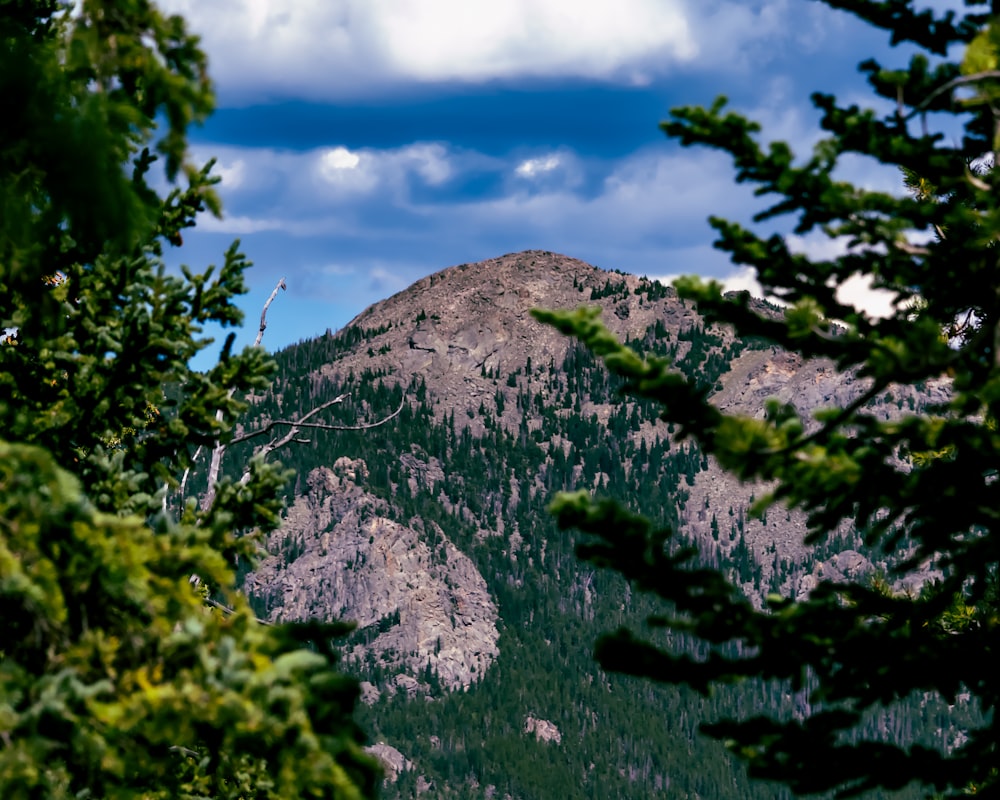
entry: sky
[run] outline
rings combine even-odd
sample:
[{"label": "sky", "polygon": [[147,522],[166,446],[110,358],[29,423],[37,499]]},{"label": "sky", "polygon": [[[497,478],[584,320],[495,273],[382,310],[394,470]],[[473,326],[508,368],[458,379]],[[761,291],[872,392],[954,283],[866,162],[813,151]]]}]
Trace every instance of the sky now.
[{"label": "sky", "polygon": [[[733,180],[732,165],[721,153],[683,148],[658,130],[673,106],[710,103],[718,94],[763,125],[763,137],[787,141],[803,157],[820,136],[809,94],[820,89],[843,101],[872,104],[856,65],[873,54],[886,64],[905,64],[908,53],[888,48],[886,35],[814,0],[194,0],[161,0],[164,10],[183,14],[207,51],[219,101],[216,113],[190,136],[195,160],[217,159],[224,218],[203,217],[170,259],[197,267],[217,262],[235,237],[255,266],[248,272],[247,325],[239,341],[251,343],[262,304],[281,277],[289,287],[270,308],[264,346],[274,349],[342,327],[369,305],[442,268],[533,248],[561,253],[607,268],[665,279],[690,272],[745,287],[752,278],[713,248],[707,216],[715,214],[746,222],[763,202]],[[901,191],[897,176],[860,161],[845,166],[845,176],[866,185]],[[814,237],[792,243],[808,252],[829,252],[836,244]]]}]

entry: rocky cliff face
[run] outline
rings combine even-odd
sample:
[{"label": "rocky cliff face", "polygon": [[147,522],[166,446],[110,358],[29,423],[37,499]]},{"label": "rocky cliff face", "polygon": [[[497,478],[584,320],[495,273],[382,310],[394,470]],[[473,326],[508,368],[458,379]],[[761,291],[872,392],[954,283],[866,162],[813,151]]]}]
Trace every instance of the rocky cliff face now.
[{"label": "rocky cliff face", "polygon": [[[497,611],[481,575],[438,526],[421,520],[393,521],[389,506],[366,491],[367,465],[342,458],[331,467],[315,468],[266,549],[272,554],[246,582],[247,593],[265,607],[270,620],[337,619],[356,620],[365,643],[354,646],[353,655],[397,672],[392,687],[410,694],[424,692],[432,672],[446,689],[464,688],[483,675],[497,654]],[[662,296],[654,301],[636,290],[651,283],[635,276],[607,272],[575,259],[547,252],[533,251],[448,268],[365,310],[341,332],[360,331],[362,342],[298,381],[338,381],[369,369],[405,386],[417,375],[425,384],[440,416],[450,414],[476,437],[484,434],[484,419],[473,411],[487,404],[502,425],[515,430],[524,415],[514,400],[520,384],[501,385],[507,408],[498,408],[496,376],[529,371],[530,365],[560,365],[573,343],[566,337],[534,320],[529,311],[534,307],[571,308],[595,302],[606,308],[606,322],[621,338],[640,337],[657,321],[675,332],[700,322],[694,311],[677,300],[672,289],[659,288]],[[404,451],[398,459],[411,491],[440,482],[445,467],[439,460]],[[474,517],[467,507],[442,496],[441,502],[468,521],[481,525],[481,536],[504,534],[502,517],[491,525]],[[610,409],[584,400],[587,412],[606,418]],[[512,559],[516,560],[520,537],[515,529],[510,534]],[[378,693],[369,685],[364,698],[373,703]]]},{"label": "rocky cliff face", "polygon": [[457,549],[438,526],[417,520],[406,526],[387,517],[387,504],[363,490],[368,468],[363,461],[340,458],[329,468],[314,469],[307,478],[308,491],[292,505],[280,530],[267,542],[270,555],[246,582],[247,594],[263,601],[273,622],[319,618],[355,620],[364,641],[354,646],[348,657],[355,660],[377,660],[381,668],[397,673],[390,685],[410,694],[426,691],[430,674],[448,689],[466,688],[484,674],[498,653],[497,609],[482,578],[470,560]]},{"label": "rocky cliff face", "polygon": [[[716,549],[723,563],[731,559],[738,544],[746,545],[761,567],[765,583],[770,581],[776,565],[784,565],[785,580],[772,588],[801,599],[822,580],[838,581],[889,570],[885,559],[876,563],[851,548],[820,561],[804,543],[808,529],[803,513],[777,508],[760,520],[749,515],[753,499],[764,495],[768,487],[756,484],[744,484],[717,467],[710,458],[708,468],[696,476],[683,517],[686,531],[707,549]],[[820,359],[809,361],[775,348],[746,352],[734,359],[712,400],[722,411],[763,418],[766,401],[773,400],[792,405],[810,428],[817,427],[811,413],[820,408],[843,408],[859,399],[871,387],[871,381],[838,372],[833,363]],[[929,382],[919,394],[911,387],[894,387],[872,399],[868,411],[887,420],[905,411],[945,403],[950,395],[947,380]],[[739,537],[728,535],[736,518],[739,522]],[[849,541],[851,531],[845,526],[838,533]],[[901,590],[919,588],[910,583],[896,587]],[[928,568],[922,578],[932,577],[935,573]],[[712,531],[711,517],[715,517],[717,531]]]},{"label": "rocky cliff face", "polygon": [[[806,360],[773,347],[743,353],[733,360],[730,370],[722,377],[722,388],[714,394],[713,402],[724,411],[762,418],[766,401],[772,398],[791,405],[807,420],[816,409],[847,406],[870,389],[870,381],[853,375],[840,373],[832,362],[822,359]],[[879,417],[887,419],[903,411],[946,402],[949,396],[948,382],[944,380],[928,381],[920,393],[909,387],[894,387],[873,399],[867,408]]]}]

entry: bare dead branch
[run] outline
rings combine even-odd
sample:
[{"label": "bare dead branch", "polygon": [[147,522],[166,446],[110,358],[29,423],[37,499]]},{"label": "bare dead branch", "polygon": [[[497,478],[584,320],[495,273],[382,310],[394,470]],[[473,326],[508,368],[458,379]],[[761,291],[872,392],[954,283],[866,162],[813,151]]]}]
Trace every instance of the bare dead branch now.
[{"label": "bare dead branch", "polygon": [[973,321],[974,315],[974,309],[969,309],[963,321],[960,323],[956,320],[949,329],[947,334],[949,339],[953,339],[969,329]]},{"label": "bare dead branch", "polygon": [[[342,402],[348,395],[342,394],[312,409],[297,420],[273,420],[261,429],[234,437],[227,444],[217,443],[213,449],[207,479],[207,488],[199,506],[204,510],[210,509],[215,497],[215,485],[218,481],[223,454],[228,447],[265,435],[278,426],[287,426],[288,430],[285,434],[270,441],[257,451],[255,455],[266,455],[291,442],[306,443],[299,435],[302,428],[343,431],[362,431],[371,429],[387,423],[401,412],[405,404],[405,396],[395,411],[383,418],[374,422],[357,425],[340,425],[307,422],[316,414],[335,404]],[[280,290],[288,289],[283,276],[272,291],[262,309],[259,327],[254,345],[259,346],[267,326],[266,317],[268,309]],[[249,480],[250,474],[248,469],[242,476],[240,481],[243,485]],[[182,498],[188,475],[185,470],[181,485]],[[215,417],[220,424],[224,414],[220,408]],[[232,397],[233,391],[228,396]]]},{"label": "bare dead branch", "polygon": [[[217,609],[230,616],[236,613],[235,609],[232,608],[210,598],[205,598],[204,602],[208,605]],[[260,624],[270,626],[270,622],[255,616],[254,619]]]},{"label": "bare dead branch", "polygon": [[[405,405],[405,396],[401,401],[400,406],[391,414],[375,422],[352,426],[337,425],[309,422],[315,415],[328,408],[345,400],[349,395],[345,393],[318,405],[294,421],[273,421],[259,430],[235,437],[225,444],[218,440],[212,451],[207,488],[200,505],[202,511],[211,508],[216,495],[216,484],[220,473],[222,457],[228,447],[267,434],[277,426],[289,426],[289,430],[283,435],[273,439],[257,451],[256,455],[266,455],[290,442],[309,442],[298,435],[301,428],[305,427],[330,430],[367,430],[384,424],[398,415]],[[283,277],[272,291],[262,309],[259,327],[253,346],[260,346],[267,323],[266,318],[269,307],[276,297],[279,290],[288,290]],[[205,598],[205,603],[229,615],[236,613],[234,609],[210,598]],[[190,470],[189,466],[183,474],[179,489],[182,505]],[[250,472],[248,468],[241,477],[240,484],[246,484],[250,478]],[[199,445],[192,458],[192,464],[197,460],[203,449]],[[222,423],[224,413],[220,408],[216,414],[216,421]],[[197,574],[190,577],[191,583],[196,586],[201,582]],[[255,617],[257,622],[264,625],[271,625],[265,620]],[[232,398],[235,390],[230,390],[227,397]]]},{"label": "bare dead branch", "polygon": [[[182,507],[183,505],[186,486],[190,473],[192,467],[188,466],[183,473],[179,488],[179,500]],[[196,463],[204,447],[200,444],[196,449],[194,454],[192,457],[192,464]]]},{"label": "bare dead branch", "polygon": [[978,190],[987,192],[992,191],[992,187],[973,173],[971,170],[967,170],[966,178],[974,188]]},{"label": "bare dead branch", "polygon": [[1000,80],[1000,70],[988,70],[972,74],[960,76],[944,84],[933,91],[907,115],[901,119],[907,121],[926,110],[937,97],[958,87],[986,80]]},{"label": "bare dead branch", "polygon": [[[218,444],[213,448],[208,476],[208,482],[206,492],[201,501],[201,507],[204,511],[211,507],[215,496],[215,483],[217,482],[221,464],[222,455],[225,450],[225,445]],[[217,421],[221,423],[224,412],[220,409],[217,413]]]},{"label": "bare dead branch", "polygon": [[[227,446],[219,441],[213,449],[209,470],[207,488],[201,502],[201,507],[204,511],[211,507],[215,497],[215,485],[218,480],[223,455]],[[284,277],[282,277],[263,306],[260,321],[259,329],[253,346],[260,346],[266,326],[266,315],[269,307],[275,298],[279,290],[286,290],[287,286]],[[217,422],[221,423],[223,418],[223,412],[221,408],[217,411],[216,418]],[[231,389],[228,394],[229,399],[233,396],[235,390]]]},{"label": "bare dead branch", "polygon": [[255,339],[254,346],[260,346],[264,332],[266,328],[266,316],[270,305],[275,298],[279,290],[287,290],[286,280],[282,277],[269,296],[262,309],[260,320],[258,333]]},{"label": "bare dead branch", "polygon": [[[293,441],[301,443],[309,442],[298,438],[298,434],[301,428],[306,428],[320,430],[353,431],[369,430],[385,424],[400,414],[405,404],[405,397],[402,398],[399,407],[390,414],[374,422],[357,425],[340,425],[324,423],[313,423],[304,421],[320,410],[342,400],[347,395],[342,395],[314,409],[297,421],[277,420],[271,421],[266,428],[252,434],[245,435],[240,441],[255,437],[279,425],[287,425],[291,427],[283,436],[273,439],[257,451],[254,455],[266,455]],[[241,477],[241,484],[245,484],[250,479],[250,473],[247,469]]]},{"label": "bare dead branch", "polygon": [[[268,424],[268,428],[280,425],[286,425],[291,426],[296,429],[301,428],[305,428],[321,430],[342,431],[356,431],[367,430],[378,427],[385,424],[397,416],[405,405],[405,397],[399,407],[389,415],[375,422],[356,425],[344,425],[321,423],[309,423],[284,420],[275,420]],[[251,438],[250,435],[245,438]]]},{"label": "bare dead branch", "polygon": [[344,400],[350,395],[345,393],[338,396],[312,409],[297,421],[290,422],[286,421],[273,421],[264,427],[256,431],[235,437],[229,443],[230,446],[261,436],[273,429],[274,426],[279,424],[300,425],[317,413],[333,405],[338,404]]},{"label": "bare dead branch", "polygon": [[898,250],[909,255],[918,256],[927,256],[930,254],[930,250],[925,247],[913,245],[904,241],[898,241],[893,243],[893,247]]}]

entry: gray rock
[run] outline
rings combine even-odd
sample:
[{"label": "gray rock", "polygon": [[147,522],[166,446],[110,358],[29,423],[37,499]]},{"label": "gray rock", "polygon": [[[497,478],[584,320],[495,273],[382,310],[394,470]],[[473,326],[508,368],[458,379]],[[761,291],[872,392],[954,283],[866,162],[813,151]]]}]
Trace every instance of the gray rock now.
[{"label": "gray rock", "polygon": [[558,727],[550,721],[530,715],[525,718],[524,731],[527,734],[534,734],[537,740],[559,744],[561,743],[562,734]]},{"label": "gray rock", "polygon": [[413,768],[413,764],[397,749],[385,743],[380,742],[365,748],[368,753],[376,757],[382,765],[385,773],[384,783],[389,784],[397,782],[400,774]]},{"label": "gray rock", "polygon": [[246,581],[247,593],[264,601],[270,621],[351,619],[369,634],[369,643],[355,647],[347,658],[377,660],[384,669],[397,670],[415,683],[404,686],[411,694],[430,667],[445,689],[464,688],[481,678],[498,654],[497,608],[474,564],[459,551],[436,524],[424,525],[422,532],[388,518],[386,505],[358,485],[368,473],[364,461],[341,458],[332,467],[313,470],[307,478],[308,492],[293,503],[281,528],[269,540],[270,555]]}]

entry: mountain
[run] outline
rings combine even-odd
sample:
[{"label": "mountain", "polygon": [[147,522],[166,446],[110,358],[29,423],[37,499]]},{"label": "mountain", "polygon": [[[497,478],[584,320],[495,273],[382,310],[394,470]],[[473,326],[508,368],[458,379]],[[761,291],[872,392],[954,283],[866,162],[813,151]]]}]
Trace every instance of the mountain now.
[{"label": "mountain", "polygon": [[[751,682],[702,698],[682,688],[657,687],[601,672],[590,657],[598,633],[624,625],[643,629],[645,617],[663,609],[614,575],[598,571],[574,558],[574,534],[557,529],[544,508],[556,491],[581,487],[621,499],[699,547],[704,562],[724,568],[754,600],[770,592],[807,593],[817,579],[885,567],[852,530],[839,530],[817,548],[806,549],[799,515],[773,509],[758,520],[748,510],[765,487],[738,485],[657,420],[653,405],[620,397],[618,384],[586,350],[530,317],[531,308],[600,305],[606,325],[638,350],[671,357],[676,368],[701,382],[720,406],[757,415],[771,396],[805,409],[850,403],[868,387],[822,362],[804,362],[763,342],[738,340],[729,330],[707,328],[695,309],[656,281],[604,270],[558,254],[531,251],[444,270],[365,310],[345,328],[278,352],[279,375],[268,393],[253,398],[246,429],[290,419],[337,397],[324,421],[349,427],[381,419],[402,403],[402,411],[386,424],[361,431],[302,429],[302,441],[280,455],[298,474],[288,493],[286,521],[267,543],[269,554],[244,583],[258,614],[274,620],[343,617],[359,623],[343,653],[364,684],[364,720],[390,776],[386,797],[524,798],[778,798],[787,794],[771,785],[752,784],[718,744],[697,734],[700,721],[770,709],[795,715],[808,709],[805,697],[778,683]],[[915,698],[870,721],[871,731],[946,745],[953,728],[925,724],[941,708],[928,698]],[[934,384],[921,393],[886,393],[872,402],[885,413],[944,398],[948,386]],[[659,632],[673,646],[699,652],[693,643]]]}]

